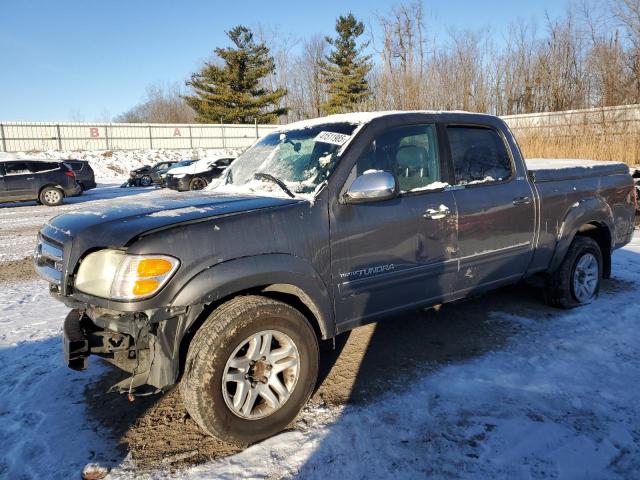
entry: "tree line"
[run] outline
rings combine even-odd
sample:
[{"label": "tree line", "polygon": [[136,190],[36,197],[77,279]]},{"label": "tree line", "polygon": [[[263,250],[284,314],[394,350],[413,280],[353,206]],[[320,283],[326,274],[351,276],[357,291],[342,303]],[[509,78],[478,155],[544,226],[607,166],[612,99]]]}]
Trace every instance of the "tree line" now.
[{"label": "tree line", "polygon": [[450,29],[444,38],[433,33],[421,2],[403,3],[373,17],[374,29],[350,13],[337,17],[334,35],[315,35],[298,41],[270,34],[261,28],[253,30],[240,25],[226,32],[231,45],[215,49],[215,59],[191,75],[184,88],[151,89],[145,101],[119,117],[119,121],[230,123],[285,123],[326,114],[366,110],[455,109],[504,115],[640,103],[640,0],[583,1],[569,6],[564,14],[556,18],[546,16],[542,28],[532,21],[520,20],[512,24],[504,35],[498,38],[489,29],[469,30]]}]

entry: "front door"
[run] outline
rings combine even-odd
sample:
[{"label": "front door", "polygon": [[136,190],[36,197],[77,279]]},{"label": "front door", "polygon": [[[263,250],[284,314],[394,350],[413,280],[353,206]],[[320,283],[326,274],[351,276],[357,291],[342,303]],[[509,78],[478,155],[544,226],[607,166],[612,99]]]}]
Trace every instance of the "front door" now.
[{"label": "front door", "polygon": [[33,198],[35,190],[35,174],[31,172],[27,163],[23,161],[10,161],[4,163],[5,170],[4,183],[5,192],[7,197],[15,200]]},{"label": "front door", "polygon": [[444,190],[443,175],[435,126],[430,124],[405,126],[388,129],[372,140],[359,156],[342,191],[346,190],[356,177],[373,170],[388,171],[396,177],[400,192],[398,197],[388,200],[354,204],[336,202],[331,208],[331,243],[332,275],[338,331],[343,331],[394,311],[431,302],[435,303],[454,285],[457,269],[456,255],[457,215],[453,192]]},{"label": "front door", "polygon": [[494,129],[475,126],[448,126],[446,130],[453,168],[455,201],[458,209],[458,242],[460,266],[459,281],[457,290],[466,292],[519,279],[525,272],[533,251],[533,240],[535,228],[535,215],[532,190],[524,172],[519,171],[508,152],[503,137]]}]

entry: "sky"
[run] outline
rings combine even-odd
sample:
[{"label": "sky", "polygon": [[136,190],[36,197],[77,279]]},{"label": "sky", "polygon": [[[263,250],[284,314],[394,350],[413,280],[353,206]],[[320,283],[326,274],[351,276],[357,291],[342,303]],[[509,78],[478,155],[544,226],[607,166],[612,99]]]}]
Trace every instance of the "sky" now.
[{"label": "sky", "polygon": [[[54,0],[0,0],[0,121],[103,121],[124,112],[142,100],[148,85],[182,83],[208,59],[215,47],[229,45],[225,32],[239,23],[256,29],[258,25],[287,39],[304,38],[316,34],[333,34],[336,16],[350,11],[368,25],[375,25],[375,15],[385,14],[396,2],[378,0],[266,1],[244,0],[240,2],[156,0],[110,0],[104,1]],[[498,43],[512,21],[534,19],[542,25],[546,12],[553,16],[562,14],[569,0],[462,0],[428,1],[423,3],[429,15],[428,27],[434,37],[444,36],[451,27],[458,30],[488,28]]]}]

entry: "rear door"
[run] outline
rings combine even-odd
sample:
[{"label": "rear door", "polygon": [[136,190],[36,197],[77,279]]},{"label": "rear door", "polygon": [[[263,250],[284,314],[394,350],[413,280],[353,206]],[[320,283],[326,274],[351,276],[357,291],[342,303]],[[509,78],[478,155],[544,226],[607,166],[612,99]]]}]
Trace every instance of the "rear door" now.
[{"label": "rear door", "polygon": [[531,258],[535,224],[533,193],[525,172],[520,172],[512,157],[502,133],[495,129],[477,125],[449,125],[446,129],[454,183],[454,194],[458,212],[458,242],[460,269],[457,290],[472,290],[515,280],[523,275]]},{"label": "rear door", "polygon": [[393,311],[438,300],[452,288],[457,277],[456,246],[456,208],[453,193],[445,190],[442,181],[446,171],[442,166],[436,126],[432,124],[418,124],[385,129],[373,138],[360,153],[343,187],[343,193],[357,177],[370,170],[388,171],[396,176],[401,194],[396,198],[368,203],[348,204],[338,201],[331,207],[331,264],[338,331],[343,331]]},{"label": "rear door", "polygon": [[36,181],[35,174],[29,168],[28,162],[24,161],[9,161],[4,163],[5,172],[4,181],[7,196],[12,199],[20,199],[35,198],[35,185]]}]

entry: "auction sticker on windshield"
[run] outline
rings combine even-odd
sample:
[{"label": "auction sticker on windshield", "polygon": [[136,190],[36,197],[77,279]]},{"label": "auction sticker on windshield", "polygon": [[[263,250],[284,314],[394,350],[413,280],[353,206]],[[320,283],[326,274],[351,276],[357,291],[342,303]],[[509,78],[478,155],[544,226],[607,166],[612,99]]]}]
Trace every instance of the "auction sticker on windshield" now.
[{"label": "auction sticker on windshield", "polygon": [[350,137],[349,135],[338,133],[326,131],[322,131],[313,139],[317,142],[328,143],[338,145],[343,145]]}]

